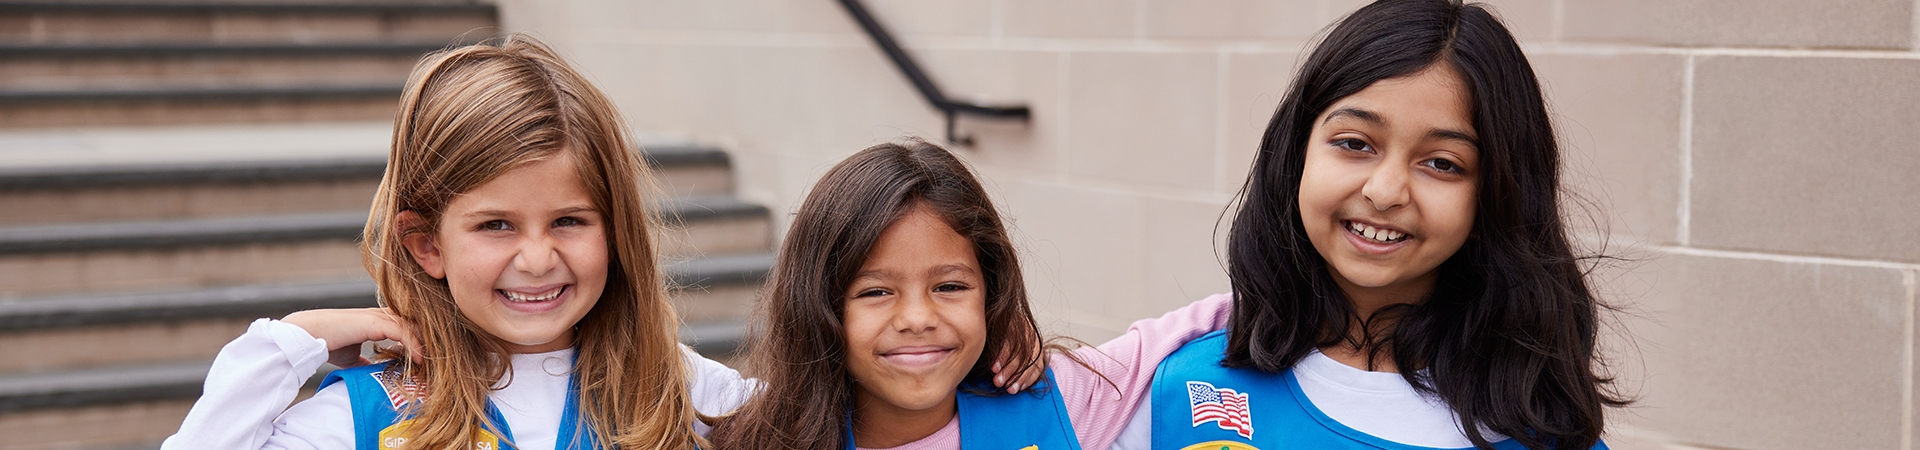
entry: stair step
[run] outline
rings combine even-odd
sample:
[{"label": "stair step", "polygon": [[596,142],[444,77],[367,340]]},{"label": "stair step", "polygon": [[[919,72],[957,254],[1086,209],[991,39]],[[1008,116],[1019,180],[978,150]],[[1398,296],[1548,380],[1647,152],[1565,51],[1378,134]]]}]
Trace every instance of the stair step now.
[{"label": "stair step", "polygon": [[75,370],[0,375],[0,413],[60,407],[78,407],[105,404],[196,398],[200,394],[211,360],[131,366],[122,366]]},{"label": "stair step", "polygon": [[396,94],[390,97],[351,96],[345,97],[260,98],[183,102],[148,101],[128,102],[99,101],[79,102],[34,102],[20,105],[0,104],[0,128],[19,129],[58,127],[129,126],[163,126],[225,124],[279,124],[309,122],[366,121],[391,121],[398,103]]},{"label": "stair step", "polygon": [[20,90],[0,91],[0,103],[14,109],[46,103],[154,103],[169,102],[192,103],[247,102],[381,99],[397,105],[402,88],[399,84],[364,85],[234,86],[147,86],[131,88]]},{"label": "stair step", "polygon": [[[133,362],[206,357],[244,330],[248,322],[258,317],[279,317],[290,312],[309,309],[376,306],[373,281],[360,277],[272,284],[111,293],[74,294],[0,300],[0,347],[16,349],[12,358],[0,359],[0,373],[121,364]],[[712,324],[742,324],[750,311],[759,286],[772,263],[771,254],[726,256],[676,262],[662,268],[670,280],[693,280],[670,292],[670,300],[688,324],[708,326],[696,339],[711,349],[738,345],[738,338],[715,339]]]},{"label": "stair step", "polygon": [[[91,128],[36,131],[0,132],[0,148],[7,149],[8,157],[0,160],[0,209],[13,212],[0,217],[0,226],[95,221],[119,221],[289,213],[319,210],[364,210],[369,204],[385,165],[391,123],[348,123],[249,127],[225,126],[166,129]],[[717,149],[666,142],[644,144],[646,159],[653,165],[658,182],[670,196],[716,196],[732,192],[732,176],[727,155]]]},{"label": "stair step", "polygon": [[[46,224],[0,227],[0,297],[48,294],[84,290],[190,287],[352,276],[362,271],[356,239],[365,225],[365,212],[344,212],[61,224]],[[771,245],[770,219],[765,208],[724,197],[710,197],[672,202],[664,215],[681,217],[684,225],[671,232],[679,237],[662,246],[663,254],[680,257],[703,253],[716,255],[746,251],[762,251]]]},{"label": "stair step", "polygon": [[274,316],[304,309],[363,307],[375,306],[375,289],[371,280],[362,278],[282,284],[231,286],[186,290],[109,294],[69,295],[29,299],[19,299],[0,302],[0,332],[48,328],[108,325],[142,322],[158,322],[216,318],[250,318]]},{"label": "stair step", "polygon": [[20,23],[18,28],[0,34],[0,41],[27,43],[196,42],[236,43],[295,42],[435,41],[446,42],[475,30],[495,28],[497,10],[492,4],[472,2],[448,3],[418,2],[323,2],[301,3],[258,2],[87,2],[0,2],[0,21]]},{"label": "stair step", "polygon": [[0,255],[34,254],[68,252],[153,250],[213,246],[233,246],[262,243],[320,240],[354,240],[366,224],[367,214],[363,211],[340,212],[119,222],[103,222],[0,227]]},{"label": "stair step", "polygon": [[8,437],[7,450],[156,450],[164,438],[176,432],[191,406],[192,400],[167,401],[131,403],[90,407],[37,410],[30,410],[12,414],[0,414],[0,434]]},{"label": "stair step", "polygon": [[[323,240],[352,240],[358,238],[368,219],[364,211],[334,211],[336,212],[111,222],[93,222],[25,225],[0,227],[0,256],[9,255],[107,251],[127,251]],[[690,228],[695,234],[703,230],[699,225],[732,220],[744,220],[764,223],[769,210],[763,206],[747,203],[732,197],[711,196],[675,199],[665,205],[668,209],[655,213],[679,220],[674,225]],[[764,240],[756,240],[760,245],[749,249],[766,248]],[[738,253],[734,251],[716,251],[715,253]]]},{"label": "stair step", "polygon": [[426,53],[445,47],[446,43],[357,43],[349,44],[251,44],[247,45],[187,44],[0,45],[0,59],[10,62],[0,67],[0,90],[75,90],[123,88],[129,86],[281,86],[323,83],[345,83],[401,86],[414,65]]},{"label": "stair step", "polygon": [[[219,318],[256,318],[307,309],[374,306],[375,288],[371,280],[359,278],[261,285],[249,285],[109,294],[76,294],[0,300],[0,332],[48,328],[109,325],[130,323]],[[773,257],[770,253],[720,256],[682,261],[666,265],[662,270],[683,289],[710,289],[741,285],[757,286],[771,266]]]}]

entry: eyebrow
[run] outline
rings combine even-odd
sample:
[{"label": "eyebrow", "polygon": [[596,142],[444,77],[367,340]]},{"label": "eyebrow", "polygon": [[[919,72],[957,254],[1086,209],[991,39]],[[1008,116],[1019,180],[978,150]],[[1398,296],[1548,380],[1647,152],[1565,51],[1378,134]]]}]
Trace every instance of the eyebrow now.
[{"label": "eyebrow", "polygon": [[[959,264],[946,264],[930,268],[927,273],[930,275],[942,275],[954,272],[958,272],[975,273],[975,270],[967,266]],[[882,267],[863,271],[856,273],[853,279],[856,280],[869,277],[884,278],[896,275],[896,271],[891,269]]]},{"label": "eyebrow", "polygon": [[[508,217],[514,214],[504,210],[490,209],[470,212],[461,216],[469,218],[494,217]],[[585,205],[576,205],[555,210],[553,214],[560,215],[564,215],[575,214],[583,212],[598,212],[598,209]]]},{"label": "eyebrow", "polygon": [[[1355,108],[1341,108],[1328,113],[1327,117],[1322,124],[1332,122],[1335,118],[1350,117],[1378,126],[1387,126],[1386,121],[1374,112]],[[1471,135],[1462,131],[1446,129],[1433,129],[1426,134],[1428,138],[1437,139],[1456,140],[1479,148],[1479,141]]]},{"label": "eyebrow", "polygon": [[946,265],[937,266],[929,270],[929,275],[943,275],[955,272],[965,272],[971,274],[976,273],[973,269],[964,265],[958,264],[944,264]]},{"label": "eyebrow", "polygon": [[1353,108],[1340,108],[1329,113],[1323,124],[1332,122],[1334,119],[1342,117],[1352,117],[1369,123],[1374,125],[1385,126],[1385,121],[1378,114],[1365,110]]}]

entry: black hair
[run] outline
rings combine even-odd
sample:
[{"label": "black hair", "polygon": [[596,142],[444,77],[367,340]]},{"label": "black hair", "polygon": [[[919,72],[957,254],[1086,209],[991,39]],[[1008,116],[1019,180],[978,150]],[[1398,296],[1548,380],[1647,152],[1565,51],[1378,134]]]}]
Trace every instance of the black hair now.
[{"label": "black hair", "polygon": [[[1224,365],[1277,373],[1288,369],[1314,350],[1351,342],[1371,357],[1385,351],[1415,388],[1439,396],[1457,413],[1467,437],[1479,448],[1492,448],[1476,423],[1531,448],[1590,448],[1604,429],[1604,408],[1627,403],[1605,389],[1611,380],[1595,372],[1597,322],[1604,305],[1589,288],[1579,258],[1574,255],[1559,208],[1559,151],[1542,92],[1527,59],[1507,29],[1485,6],[1452,0],[1380,0],[1359,9],[1333,27],[1306,60],[1267,127],[1252,172],[1240,191],[1228,241],[1228,272],[1235,298]],[[1471,236],[1441,267],[1434,291],[1423,301],[1386,307],[1363,319],[1340,289],[1304,231],[1298,200],[1306,150],[1314,119],[1337,101],[1380,81],[1414,74],[1436,64],[1449,64],[1469,91],[1471,121],[1478,137],[1481,172]]]}]

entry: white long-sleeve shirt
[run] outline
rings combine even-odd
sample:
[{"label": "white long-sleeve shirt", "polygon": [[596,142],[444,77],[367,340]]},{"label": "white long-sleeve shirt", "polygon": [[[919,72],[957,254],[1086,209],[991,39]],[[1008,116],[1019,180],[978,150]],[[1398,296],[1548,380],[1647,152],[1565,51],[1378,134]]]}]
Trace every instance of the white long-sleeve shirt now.
[{"label": "white long-sleeve shirt", "polygon": [[[178,432],[163,443],[162,450],[213,448],[228,449],[351,449],[355,446],[351,402],[343,382],[328,386],[306,400],[287,408],[308,378],[328,359],[326,344],[295,325],[263,318],[251,324],[247,332],[223,348],[211,368],[201,398],[195,403]],[[509,424],[514,442],[521,448],[532,450],[554,448],[569,383],[573,349],[545,353],[513,355],[509,382],[488,394]],[[695,409],[705,415],[720,415],[734,410],[758,389],[756,380],[743,379],[736,371],[681,348],[694,372],[690,390]]]}]

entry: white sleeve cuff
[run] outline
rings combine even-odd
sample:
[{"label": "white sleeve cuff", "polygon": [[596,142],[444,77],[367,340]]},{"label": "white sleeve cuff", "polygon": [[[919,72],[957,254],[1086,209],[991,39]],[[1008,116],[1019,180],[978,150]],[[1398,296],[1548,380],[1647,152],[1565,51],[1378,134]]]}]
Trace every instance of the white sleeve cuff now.
[{"label": "white sleeve cuff", "polygon": [[326,341],[315,337],[299,326],[280,321],[262,318],[250,324],[248,334],[263,333],[281,350],[296,373],[313,373],[328,359],[328,350]]}]

